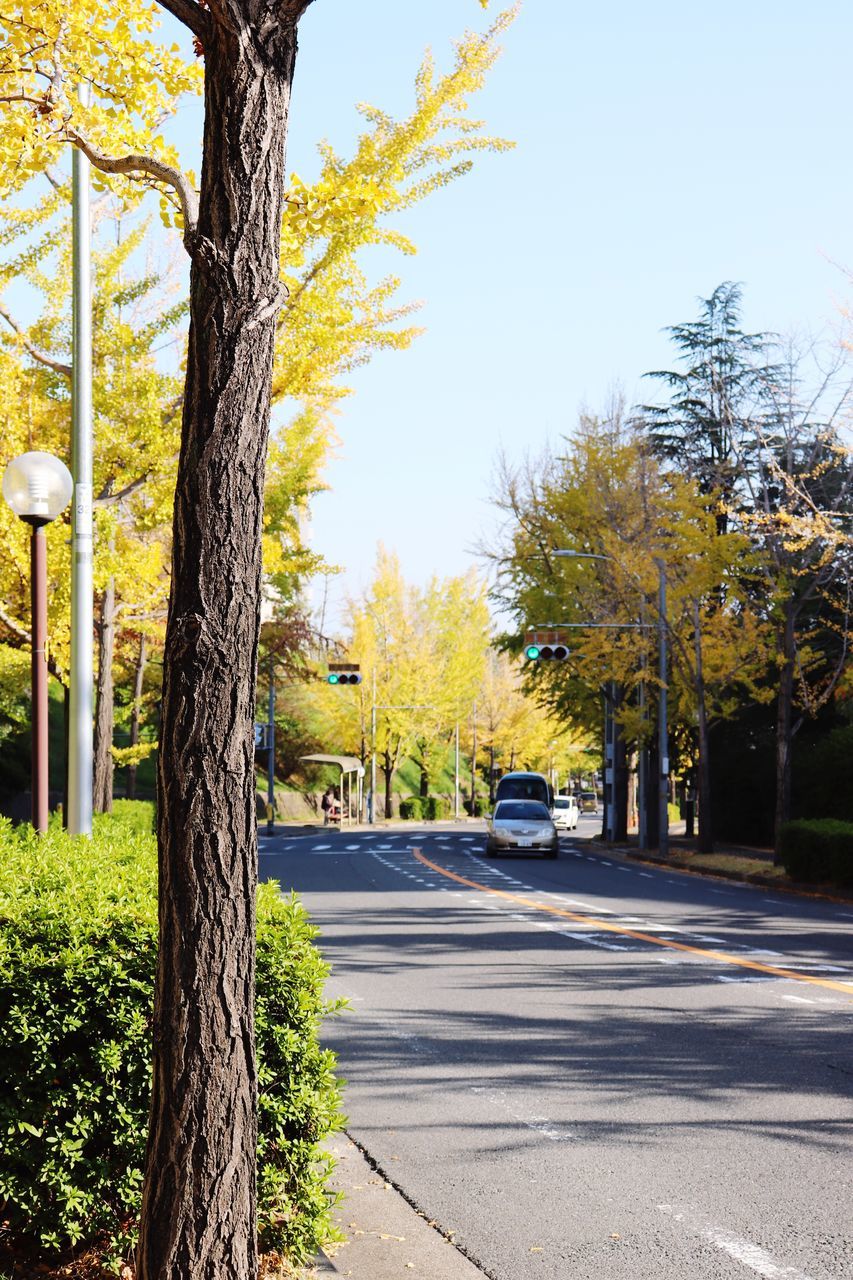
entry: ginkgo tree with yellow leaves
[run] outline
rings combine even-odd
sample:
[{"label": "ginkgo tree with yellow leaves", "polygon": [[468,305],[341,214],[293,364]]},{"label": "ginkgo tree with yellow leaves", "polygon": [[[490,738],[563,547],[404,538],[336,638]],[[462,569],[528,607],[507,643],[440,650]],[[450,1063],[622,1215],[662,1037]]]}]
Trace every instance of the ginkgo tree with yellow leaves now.
[{"label": "ginkgo tree with yellow leaves", "polygon": [[[190,258],[190,323],[174,513],[170,605],[166,632],[158,782],[161,924],[155,1014],[153,1100],[137,1267],[138,1280],[210,1274],[221,1280],[255,1280],[257,1265],[255,1186],[256,1096],[254,1046],[256,832],[254,819],[253,726],[262,565],[263,496],[277,323],[288,289],[281,277],[281,232],[286,196],[284,150],[300,19],[311,1],[160,0],[191,33],[200,62],[193,68],[151,37],[157,8],[132,2],[119,12],[99,0],[85,0],[71,9],[57,0],[22,0],[1,17],[5,43],[0,59],[0,100],[5,106],[0,182],[15,190],[35,171],[47,169],[70,141],[112,182],[156,187],[179,213],[182,239]],[[191,90],[203,67],[205,100],[203,159],[198,186],[161,139],[160,122],[182,90]],[[493,34],[479,38],[484,60],[493,55]]]},{"label": "ginkgo tree with yellow leaves", "polygon": [[[646,446],[624,422],[619,404],[604,418],[585,416],[560,457],[550,454],[519,469],[504,468],[496,500],[507,516],[504,543],[497,552],[499,600],[516,618],[519,630],[504,642],[517,653],[526,624],[550,618],[571,624],[570,661],[529,668],[527,685],[550,706],[593,733],[601,719],[602,698],[609,700],[623,740],[654,749],[654,708],[659,690],[657,631],[663,622],[671,658],[667,694],[675,729],[696,772],[699,794],[699,847],[711,847],[710,757],[712,725],[733,714],[744,698],[768,698],[760,682],[772,660],[771,632],[751,600],[748,586],[760,569],[750,541],[739,531],[718,531],[714,498],[701,493],[693,480],[660,471]],[[623,773],[616,797],[626,828],[627,764],[614,756],[614,773]],[[659,615],[657,561],[663,563],[668,584],[666,616]],[[594,559],[554,557],[559,548],[590,554]],[[648,813],[656,812],[655,794],[648,795]]]}]

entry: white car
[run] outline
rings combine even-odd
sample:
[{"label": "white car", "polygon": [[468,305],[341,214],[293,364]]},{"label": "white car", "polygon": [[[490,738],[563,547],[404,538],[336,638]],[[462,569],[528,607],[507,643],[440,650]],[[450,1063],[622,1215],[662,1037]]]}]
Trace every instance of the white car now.
[{"label": "white car", "polygon": [[577,800],[574,796],[559,795],[554,797],[552,814],[555,827],[559,830],[575,830],[578,824],[579,810]]},{"label": "white car", "polygon": [[527,800],[502,800],[497,803],[493,814],[487,816],[488,832],[485,851],[487,856],[511,849],[521,849],[541,852],[545,858],[554,859],[558,857],[558,835],[547,806],[539,802]]}]

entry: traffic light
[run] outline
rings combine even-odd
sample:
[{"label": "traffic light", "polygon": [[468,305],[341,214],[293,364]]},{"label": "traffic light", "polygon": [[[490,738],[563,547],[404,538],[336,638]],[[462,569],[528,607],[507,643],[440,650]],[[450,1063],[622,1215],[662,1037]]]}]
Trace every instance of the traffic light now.
[{"label": "traffic light", "polygon": [[535,645],[528,646],[526,653],[527,657],[531,660],[540,661],[546,661],[551,660],[562,661],[568,658],[570,651],[564,644],[559,643],[557,644],[539,646]]},{"label": "traffic light", "polygon": [[354,685],[362,683],[362,678],[358,664],[342,663],[329,663],[329,673],[326,678],[327,683],[334,686],[341,685]]},{"label": "traffic light", "polygon": [[527,660],[533,662],[554,660],[563,661],[569,657],[570,651],[568,647],[560,641],[557,634],[545,632],[540,634],[528,633],[524,653]]}]

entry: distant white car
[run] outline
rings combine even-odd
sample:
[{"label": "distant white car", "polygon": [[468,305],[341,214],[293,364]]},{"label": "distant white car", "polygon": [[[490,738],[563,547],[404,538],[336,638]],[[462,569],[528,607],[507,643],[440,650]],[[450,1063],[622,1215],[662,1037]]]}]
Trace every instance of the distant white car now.
[{"label": "distant white car", "polygon": [[554,797],[553,810],[553,819],[555,827],[559,830],[575,830],[578,824],[579,810],[577,800],[574,796],[567,796],[559,795]]}]

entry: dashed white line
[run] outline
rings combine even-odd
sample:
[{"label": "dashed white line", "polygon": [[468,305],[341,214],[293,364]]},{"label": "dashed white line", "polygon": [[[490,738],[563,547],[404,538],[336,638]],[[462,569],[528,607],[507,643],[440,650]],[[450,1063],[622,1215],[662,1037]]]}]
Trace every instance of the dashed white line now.
[{"label": "dashed white line", "polygon": [[693,1230],[708,1242],[742,1265],[768,1280],[810,1280],[809,1276],[794,1267],[781,1264],[765,1250],[751,1241],[716,1225],[690,1207],[680,1209],[676,1206],[658,1205],[660,1211]]}]

